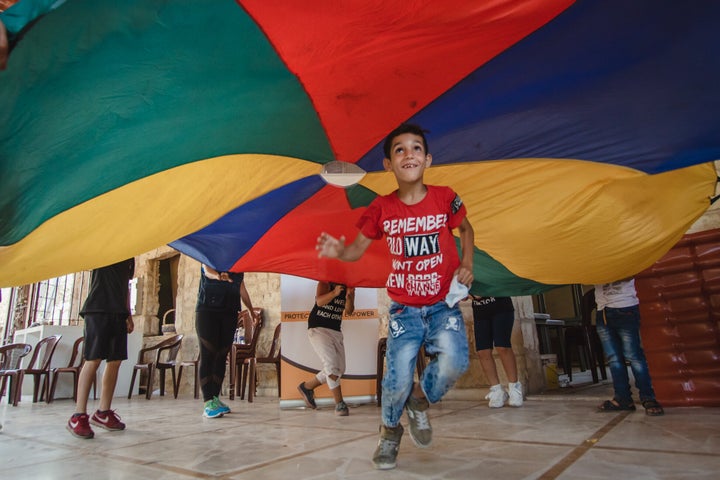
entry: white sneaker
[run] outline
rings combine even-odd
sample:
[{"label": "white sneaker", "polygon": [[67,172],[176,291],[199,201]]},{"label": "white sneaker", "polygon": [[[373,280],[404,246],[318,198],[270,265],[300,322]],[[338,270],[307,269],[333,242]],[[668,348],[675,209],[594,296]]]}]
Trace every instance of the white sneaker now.
[{"label": "white sneaker", "polygon": [[491,408],[499,408],[503,407],[505,402],[508,398],[508,394],[502,387],[502,385],[498,384],[491,387],[489,393],[485,397],[486,400],[489,400],[488,406]]},{"label": "white sneaker", "polygon": [[520,381],[508,384],[508,388],[509,398],[508,405],[515,407],[520,407],[523,403],[523,396],[522,385]]}]

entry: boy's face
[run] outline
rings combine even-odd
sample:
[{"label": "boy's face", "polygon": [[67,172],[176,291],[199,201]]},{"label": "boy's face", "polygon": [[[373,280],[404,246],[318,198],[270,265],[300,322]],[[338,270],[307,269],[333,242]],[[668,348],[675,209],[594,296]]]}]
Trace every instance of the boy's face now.
[{"label": "boy's face", "polygon": [[390,150],[390,158],[384,158],[384,166],[386,170],[394,173],[398,181],[407,183],[422,180],[425,168],[431,165],[432,160],[432,156],[425,151],[422,137],[411,133],[405,133],[394,137]]}]

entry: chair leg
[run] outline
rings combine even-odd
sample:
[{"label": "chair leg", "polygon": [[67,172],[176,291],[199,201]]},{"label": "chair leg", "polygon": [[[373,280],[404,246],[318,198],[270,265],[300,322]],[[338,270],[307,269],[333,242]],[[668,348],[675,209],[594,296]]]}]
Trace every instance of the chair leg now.
[{"label": "chair leg", "polygon": [[128,390],[128,398],[132,398],[132,387],[136,386],[135,385],[135,375],[137,375],[137,368],[133,368],[133,373],[131,378],[130,376],[130,390]]},{"label": "chair leg", "polygon": [[252,403],[254,399],[256,375],[256,358],[250,358],[248,364],[248,371],[247,375],[249,384],[247,385],[248,393],[248,402]]},{"label": "chair leg", "polygon": [[278,396],[281,397],[281,366],[279,362],[275,364],[276,366],[277,381],[278,387]]},{"label": "chair leg", "polygon": [[231,346],[230,355],[230,364],[229,373],[228,377],[229,381],[228,395],[230,400],[234,400],[235,394],[235,387],[236,365],[236,354],[233,348]]},{"label": "chair leg", "polygon": [[159,370],[159,382],[160,396],[164,396],[165,392],[165,385],[166,369],[162,368],[160,369]]},{"label": "chair leg", "polygon": [[244,360],[236,367],[236,379],[235,383],[236,395],[240,397],[242,401],[245,397],[245,388],[246,372]]},{"label": "chair leg", "polygon": [[22,371],[20,371],[16,378],[14,389],[13,402],[13,406],[17,406],[20,400],[21,400],[23,380],[24,380],[24,375]]},{"label": "chair leg", "polygon": [[248,383],[249,375],[249,363],[250,359],[247,359],[248,363],[245,363],[245,359],[240,367],[240,380],[237,384],[240,389],[240,398],[243,399],[245,398],[245,394],[247,393],[249,399],[249,387]]},{"label": "chair leg", "polygon": [[177,380],[174,382],[175,388],[175,398],[177,398],[177,392],[178,392],[182,376],[183,369],[183,365],[180,365],[178,368]]},{"label": "chair leg", "polygon": [[[47,403],[51,403],[54,401],[54,397],[58,378],[59,374],[58,372],[55,372],[52,377],[53,377],[51,382],[50,389],[47,399]],[[75,392],[74,391],[73,396],[74,401],[76,396]]]},{"label": "chair leg", "polygon": [[147,400],[151,399],[153,385],[154,367],[151,363],[148,367],[148,376],[146,392],[146,398]]},{"label": "chair leg", "polygon": [[130,399],[132,395],[134,385],[136,377],[138,370],[137,368],[133,368],[133,372],[131,377],[131,381],[128,394],[128,399]]},{"label": "chair leg", "polygon": [[178,384],[176,378],[176,373],[175,366],[173,366],[172,368],[171,366],[171,371],[173,390],[175,400],[176,399],[178,395]]},{"label": "chair leg", "polygon": [[[73,379],[72,377],[73,385],[73,393],[72,395],[73,401],[77,402],[77,391],[79,378],[79,373],[74,371],[72,372],[71,372]],[[93,388],[95,387],[95,383],[93,381]]]},{"label": "chair leg", "polygon": [[42,392],[41,394],[40,401],[45,400],[46,403],[51,403],[48,401],[49,395],[49,390],[50,386],[49,379],[50,374],[51,373],[47,372],[43,374]]},{"label": "chair leg", "polygon": [[194,398],[197,399],[199,398],[199,390],[200,380],[199,365],[195,365],[194,370],[195,370],[194,389]]},{"label": "chair leg", "polygon": [[588,362],[591,370],[592,380],[594,384],[599,383],[598,375],[597,370],[597,360],[592,345],[592,341],[590,333],[586,328],[583,329],[583,335],[585,343],[587,350]]},{"label": "chair leg", "polygon": [[33,403],[37,403],[38,399],[39,389],[39,379],[40,381],[39,375],[35,374],[33,374]]}]

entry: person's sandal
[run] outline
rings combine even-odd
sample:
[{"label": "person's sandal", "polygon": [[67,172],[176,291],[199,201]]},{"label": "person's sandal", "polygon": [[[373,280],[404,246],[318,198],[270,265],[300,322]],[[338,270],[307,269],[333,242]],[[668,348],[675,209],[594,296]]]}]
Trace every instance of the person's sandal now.
[{"label": "person's sandal", "polygon": [[624,405],[617,401],[618,400],[612,399],[614,400],[608,400],[604,402],[598,407],[598,411],[602,412],[619,411],[635,411],[636,409],[635,404],[631,402],[631,403]]},{"label": "person's sandal", "polygon": [[660,416],[664,415],[664,410],[662,406],[654,399],[648,400],[641,402],[645,410],[646,415],[651,416]]}]

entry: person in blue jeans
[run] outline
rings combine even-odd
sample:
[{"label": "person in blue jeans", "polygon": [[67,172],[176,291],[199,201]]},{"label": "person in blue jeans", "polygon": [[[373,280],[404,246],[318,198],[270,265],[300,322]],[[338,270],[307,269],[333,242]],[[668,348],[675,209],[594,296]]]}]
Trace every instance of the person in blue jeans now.
[{"label": "person in blue jeans", "polygon": [[[395,469],[400,441],[404,431],[400,421],[404,408],[408,414],[410,436],[416,446],[423,448],[431,445],[432,431],[427,412],[430,403],[437,403],[469,366],[469,349],[463,317],[457,303],[468,291],[460,286],[470,286],[473,280],[473,255],[474,231],[466,216],[466,209],[460,197],[449,187],[423,184],[424,171],[432,162],[424,131],[416,125],[404,124],[389,134],[383,145],[385,169],[394,174],[399,188],[388,195],[375,197],[357,222],[359,231],[352,244],[345,246],[345,237],[336,238],[323,231],[319,237],[316,247],[319,257],[334,258],[346,261],[357,261],[374,240],[384,239],[389,249],[392,267],[386,285],[390,300],[385,374],[382,385],[382,422],[379,441],[372,460],[376,469]],[[417,355],[424,345],[431,359],[418,383],[413,378]],[[454,229],[458,229],[462,258],[458,253],[453,234]],[[455,290],[464,290],[464,294],[456,295]]]},{"label": "person in blue jeans", "polygon": [[656,400],[649,371],[640,336],[640,318],[639,303],[633,277],[608,284],[595,285],[595,298],[597,306],[596,327],[610,368],[614,391],[614,398],[606,401],[598,407],[599,411],[609,411],[636,410],[632,395],[626,363],[628,361],[634,376],[640,399],[647,415],[656,416],[665,414],[663,408]]}]

